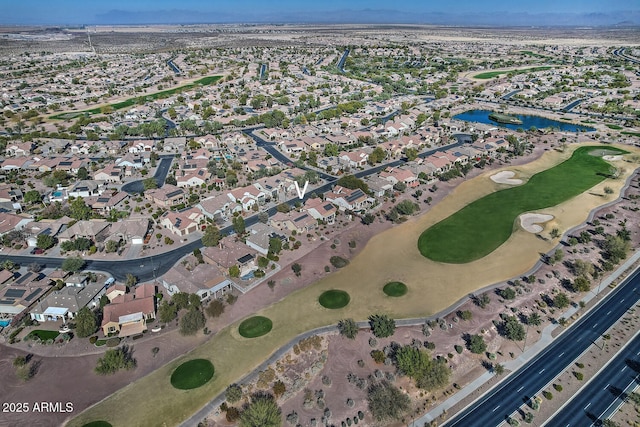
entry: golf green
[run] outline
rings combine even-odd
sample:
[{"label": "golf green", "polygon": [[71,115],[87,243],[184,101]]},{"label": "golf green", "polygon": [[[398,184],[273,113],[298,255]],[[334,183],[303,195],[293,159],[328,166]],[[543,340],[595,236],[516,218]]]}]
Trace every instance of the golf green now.
[{"label": "golf green", "polygon": [[109,423],[105,421],[99,421],[101,420],[97,421],[93,421],[83,425],[82,427],[111,427],[113,426]]},{"label": "golf green", "polygon": [[239,326],[238,330],[241,336],[248,338],[253,338],[262,336],[266,334],[271,331],[272,327],[272,321],[268,318],[261,316],[254,316],[243,321]]},{"label": "golf green", "polygon": [[350,300],[350,296],[347,292],[340,290],[328,290],[321,294],[319,298],[319,303],[324,307],[330,309],[337,309],[342,308],[349,304]]},{"label": "golf green", "polygon": [[507,240],[514,230],[514,222],[520,214],[554,206],[580,194],[604,180],[610,175],[612,166],[601,158],[597,150],[613,151],[622,154],[627,152],[609,146],[583,146],[576,150],[570,158],[555,166],[532,176],[526,184],[492,193],[473,202],[423,232],[418,239],[418,247],[422,255],[434,261],[449,263],[467,263],[481,258],[492,252]]},{"label": "golf green", "polygon": [[208,382],[214,376],[214,366],[209,360],[203,359],[193,359],[182,364],[175,369],[171,376],[171,384],[178,389],[186,390],[198,388]]},{"label": "golf green", "polygon": [[401,282],[388,282],[383,288],[383,292],[387,295],[393,297],[398,297],[402,296],[406,294],[408,290],[407,286]]}]

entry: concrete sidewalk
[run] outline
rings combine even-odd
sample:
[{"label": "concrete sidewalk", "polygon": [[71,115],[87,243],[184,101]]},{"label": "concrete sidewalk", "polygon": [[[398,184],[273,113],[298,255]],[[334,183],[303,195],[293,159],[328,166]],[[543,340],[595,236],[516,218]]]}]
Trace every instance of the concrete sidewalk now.
[{"label": "concrete sidewalk", "polygon": [[[454,406],[483,386],[493,377],[494,373],[486,372],[468,384],[461,390],[451,397],[439,405],[435,407],[418,419],[407,425],[410,427],[421,427],[437,418]],[[548,346],[552,342],[554,338],[552,334],[556,328],[561,327],[557,324],[550,324],[543,329],[539,340],[530,347],[525,349],[516,359],[504,363],[504,367],[510,371],[515,372]],[[583,297],[582,301],[586,304],[594,298],[599,297],[597,291],[601,292],[640,259],[640,251],[637,251],[629,258],[609,276],[601,282],[600,286]],[[577,312],[580,308],[579,306],[572,306],[563,313],[560,317],[568,319]],[[492,387],[488,389],[485,393],[499,385],[508,375]],[[593,309],[595,305],[589,309]]]}]

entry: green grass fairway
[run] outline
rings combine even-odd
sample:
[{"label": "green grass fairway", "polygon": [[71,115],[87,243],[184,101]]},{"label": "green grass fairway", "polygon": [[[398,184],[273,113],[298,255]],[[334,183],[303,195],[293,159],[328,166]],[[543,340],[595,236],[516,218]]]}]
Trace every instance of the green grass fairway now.
[{"label": "green grass fairway", "polygon": [[606,125],[609,129],[616,130],[622,130],[623,128],[622,126],[614,124],[606,124]]},{"label": "green grass fairway", "polygon": [[[120,102],[109,104],[113,110],[117,110],[133,106],[137,104],[143,104],[148,101],[166,98],[180,92],[194,88],[198,86],[205,86],[213,84],[222,78],[222,76],[208,76],[197,80],[191,83],[170,89],[143,95],[134,98],[130,98]],[[98,107],[91,109],[78,112],[70,112],[57,114],[49,117],[52,119],[68,119],[77,117],[86,113],[91,114],[96,114],[100,113],[102,107]]]},{"label": "green grass fairway", "polygon": [[214,376],[214,366],[209,360],[203,359],[193,359],[182,364],[175,369],[171,376],[171,383],[176,389],[188,390],[200,387],[208,382]]},{"label": "green grass fairway", "polygon": [[262,336],[266,334],[271,331],[272,327],[272,321],[268,318],[261,316],[255,316],[249,318],[245,320],[239,325],[238,330],[240,335],[246,338],[253,338]]},{"label": "green grass fairway", "polygon": [[324,307],[330,309],[337,309],[342,308],[349,304],[350,300],[350,296],[347,292],[340,290],[328,290],[321,294],[319,298],[319,303]]},{"label": "green grass fairway", "polygon": [[578,148],[569,159],[556,166],[532,176],[525,185],[506,189],[492,193],[471,203],[423,232],[418,241],[418,247],[422,255],[435,261],[450,263],[466,263],[484,257],[496,249],[508,239],[514,229],[514,222],[521,213],[533,211],[557,205],[587,190],[605,179],[608,175],[611,166],[598,155],[591,155],[591,151],[606,149],[606,152],[627,153],[611,146],[587,146]]},{"label": "green grass fairway", "polygon": [[32,330],[28,335],[29,339],[33,339],[37,337],[42,341],[53,340],[60,334],[58,331],[38,330]]},{"label": "green grass fairway", "polygon": [[640,137],[640,132],[636,132],[622,131],[621,133],[625,135],[636,136],[636,137]]},{"label": "green grass fairway", "polygon": [[387,295],[393,297],[398,297],[402,296],[406,294],[408,290],[407,286],[401,282],[388,282],[383,288],[383,292]]},{"label": "green grass fairway", "polygon": [[111,427],[113,426],[109,423],[105,421],[94,421],[83,425],[82,427]]},{"label": "green grass fairway", "polygon": [[472,76],[477,79],[489,79],[504,74],[512,73],[517,74],[527,73],[531,72],[544,71],[551,69],[553,67],[547,66],[542,66],[538,67],[534,67],[525,69],[505,70],[485,72]]}]

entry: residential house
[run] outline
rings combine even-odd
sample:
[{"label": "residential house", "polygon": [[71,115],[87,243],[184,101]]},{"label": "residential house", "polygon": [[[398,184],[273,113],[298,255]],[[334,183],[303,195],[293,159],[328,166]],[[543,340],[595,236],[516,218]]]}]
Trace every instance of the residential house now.
[{"label": "residential house", "polygon": [[338,156],[342,164],[352,168],[362,167],[366,166],[369,157],[369,153],[361,149],[353,152],[343,152]]},{"label": "residential house", "polygon": [[299,234],[306,234],[317,227],[317,220],[307,212],[290,211],[289,213],[277,212],[270,220],[270,224],[280,230],[296,231]]},{"label": "residential house", "polygon": [[343,211],[348,210],[356,212],[365,210],[371,207],[375,203],[375,199],[370,197],[359,188],[352,190],[337,185],[332,191],[325,194],[325,200],[337,205],[339,210]]},{"label": "residential house", "polygon": [[115,183],[121,183],[124,173],[124,168],[122,168],[113,164],[108,164],[106,167],[95,172],[93,176],[94,180],[99,181],[103,181]]},{"label": "residential house", "polygon": [[151,201],[160,207],[167,208],[186,203],[186,195],[183,189],[170,184],[166,184],[162,187],[145,191],[145,199]]},{"label": "residential house", "polygon": [[246,240],[246,245],[265,255],[268,253],[269,247],[269,240],[272,238],[280,238],[283,242],[286,241],[286,236],[279,234],[275,228],[262,223],[257,223],[250,228],[249,235]]},{"label": "residential house", "polygon": [[103,242],[108,235],[111,223],[103,220],[82,220],[73,224],[73,225],[61,232],[56,236],[61,243],[67,241],[79,238],[86,238],[94,242]]},{"label": "residential house", "polygon": [[196,206],[205,216],[216,221],[226,221],[229,216],[236,212],[242,212],[242,205],[238,204],[231,200],[229,198],[226,194],[221,194],[221,195],[210,197],[203,200]]},{"label": "residential house", "polygon": [[76,198],[78,197],[85,198],[95,196],[100,196],[104,190],[102,181],[86,180],[81,180],[74,184],[72,188],[67,191],[67,196]]},{"label": "residential house", "polygon": [[0,212],[0,236],[8,233],[14,230],[21,230],[25,228],[25,226],[33,220],[31,217],[24,216],[6,212]]},{"label": "residential house", "polygon": [[54,321],[62,320],[65,324],[67,320],[74,319],[79,310],[85,307],[94,308],[99,305],[100,298],[105,292],[106,284],[99,282],[91,283],[83,287],[65,287],[50,294],[32,309],[30,313],[31,319],[41,322]]},{"label": "residential house", "polygon": [[191,207],[178,212],[168,211],[161,216],[160,225],[168,229],[173,233],[179,236],[186,236],[198,230],[198,225],[204,217],[203,213],[198,209],[194,207]]},{"label": "residential house", "polygon": [[336,216],[337,210],[335,206],[331,203],[323,200],[319,198],[311,198],[307,199],[302,209],[307,212],[316,220],[324,222],[329,225],[334,224]]},{"label": "residential house", "polygon": [[149,228],[149,218],[140,218],[138,219],[131,219],[121,220],[117,222],[111,223],[111,227],[109,231],[109,237],[105,240],[113,240],[119,242],[126,243],[124,244],[130,243],[133,245],[142,245],[145,237]]},{"label": "residential house", "polygon": [[125,337],[140,334],[147,330],[146,322],[155,319],[156,315],[156,304],[155,300],[156,286],[153,284],[144,284],[136,287],[132,292],[117,296],[112,300],[110,304],[105,305],[103,309],[103,317],[101,326],[104,336],[116,334],[117,332],[119,337]]}]

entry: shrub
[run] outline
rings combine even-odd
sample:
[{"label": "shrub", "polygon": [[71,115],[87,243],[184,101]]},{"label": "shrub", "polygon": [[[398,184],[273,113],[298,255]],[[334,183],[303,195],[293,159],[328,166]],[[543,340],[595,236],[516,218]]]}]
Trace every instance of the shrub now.
[{"label": "shrub", "polygon": [[455,345],[454,347],[456,352],[459,354],[461,354],[463,351],[463,347],[459,345]]},{"label": "shrub", "polygon": [[551,392],[547,391],[543,391],[543,393],[542,393],[544,397],[548,400],[552,400],[553,396]]},{"label": "shrub", "polygon": [[336,268],[342,268],[349,264],[349,261],[339,256],[332,256],[330,259],[330,263]]},{"label": "shrub", "polygon": [[584,378],[584,376],[582,372],[580,372],[574,371],[573,373],[577,380],[582,381]]},{"label": "shrub", "polygon": [[563,389],[562,385],[558,384],[554,384],[553,386],[556,391],[561,392]]}]

